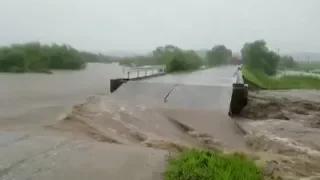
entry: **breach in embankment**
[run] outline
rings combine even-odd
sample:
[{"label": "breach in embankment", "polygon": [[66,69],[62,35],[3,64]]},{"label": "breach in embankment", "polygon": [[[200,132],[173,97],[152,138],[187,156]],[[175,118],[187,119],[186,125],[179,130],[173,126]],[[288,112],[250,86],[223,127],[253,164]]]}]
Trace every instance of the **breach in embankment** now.
[{"label": "breach in embankment", "polygon": [[251,149],[260,153],[261,158],[265,158],[277,161],[278,167],[275,173],[279,175],[284,179],[315,179],[319,178],[320,161],[320,140],[319,142],[320,131],[319,127],[320,121],[320,95],[318,90],[320,82],[320,78],[316,75],[306,75],[302,73],[288,74],[284,74],[276,76],[269,76],[262,70],[246,66],[242,66],[242,71],[245,82],[249,84],[249,89],[248,104],[241,113],[242,119],[237,120],[239,125],[247,134],[247,143]]}]

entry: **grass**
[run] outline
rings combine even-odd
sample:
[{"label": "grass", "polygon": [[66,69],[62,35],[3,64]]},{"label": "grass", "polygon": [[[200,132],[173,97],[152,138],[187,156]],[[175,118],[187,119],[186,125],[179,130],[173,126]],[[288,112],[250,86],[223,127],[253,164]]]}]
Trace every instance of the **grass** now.
[{"label": "grass", "polygon": [[207,150],[194,149],[190,149],[183,152],[178,156],[174,158],[169,159],[169,164],[164,174],[164,180],[262,180],[262,173],[261,169],[256,166],[253,161],[249,160],[244,155],[240,154],[224,154],[220,152]]},{"label": "grass", "polygon": [[268,76],[261,71],[260,71],[256,69],[252,69],[245,66],[242,69],[242,73],[246,81],[248,81],[249,86],[252,86],[263,89],[319,89],[320,87],[320,78],[318,77],[311,76],[305,75],[284,75],[280,77]]}]

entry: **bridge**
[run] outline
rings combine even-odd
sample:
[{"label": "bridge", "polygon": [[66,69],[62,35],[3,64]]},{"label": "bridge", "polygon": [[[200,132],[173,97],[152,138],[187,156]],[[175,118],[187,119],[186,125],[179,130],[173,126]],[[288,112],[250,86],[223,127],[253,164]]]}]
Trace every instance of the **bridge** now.
[{"label": "bridge", "polygon": [[166,74],[165,73],[165,66],[161,65],[157,65],[159,66],[150,66],[132,67],[123,67],[123,72],[125,76],[126,79],[134,79],[150,77],[162,75]]},{"label": "bridge", "polygon": [[[246,87],[243,83],[241,72],[237,71],[237,66],[227,66],[197,71],[185,74],[173,75],[161,73],[161,67],[136,68],[124,71],[133,75],[110,80],[110,94],[99,99],[88,107],[90,111],[89,115],[82,116],[81,118],[89,117],[86,122],[92,128],[96,128],[99,132],[103,132],[104,142],[96,142],[81,140],[74,140],[62,137],[42,136],[30,136],[23,133],[0,132],[0,179],[39,179],[43,180],[64,179],[70,179],[85,180],[89,179],[146,180],[160,180],[162,171],[165,167],[165,157],[169,152],[160,148],[167,145],[162,143],[170,140],[193,145],[194,141],[192,133],[197,132],[219,139],[224,146],[231,148],[241,148],[245,146],[243,137],[237,128],[232,117],[237,115],[246,103]],[[145,142],[153,147],[161,147],[153,149],[144,147]],[[133,72],[140,75],[134,77]],[[66,128],[68,124],[63,124]]]}]

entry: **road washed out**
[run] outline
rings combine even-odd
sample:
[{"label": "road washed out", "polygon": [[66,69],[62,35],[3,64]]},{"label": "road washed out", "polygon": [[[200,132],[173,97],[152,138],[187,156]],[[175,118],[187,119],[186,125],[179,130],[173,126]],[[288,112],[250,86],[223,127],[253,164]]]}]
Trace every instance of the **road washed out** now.
[{"label": "road washed out", "polygon": [[243,119],[238,120],[240,127],[247,133],[246,140],[250,148],[261,155],[261,159],[275,160],[278,164],[277,173],[284,179],[320,179],[320,131],[319,127],[320,121],[320,96],[317,90],[280,90],[278,91],[268,91],[250,92],[248,105],[244,109],[242,113]]}]

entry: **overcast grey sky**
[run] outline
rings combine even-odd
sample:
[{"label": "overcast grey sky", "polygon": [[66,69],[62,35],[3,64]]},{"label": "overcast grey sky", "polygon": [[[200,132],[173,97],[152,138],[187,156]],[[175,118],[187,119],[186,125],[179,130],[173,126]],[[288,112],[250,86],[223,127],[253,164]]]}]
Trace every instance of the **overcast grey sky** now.
[{"label": "overcast grey sky", "polygon": [[83,50],[106,52],[111,51],[148,51],[159,45],[173,44],[183,48],[190,48],[197,49],[210,48],[216,44],[224,44],[234,51],[239,51],[245,42],[264,38],[272,49],[280,48],[281,52],[299,52],[303,51],[314,52],[320,52],[320,0],[0,0],[0,45],[31,41],[66,43]]}]

